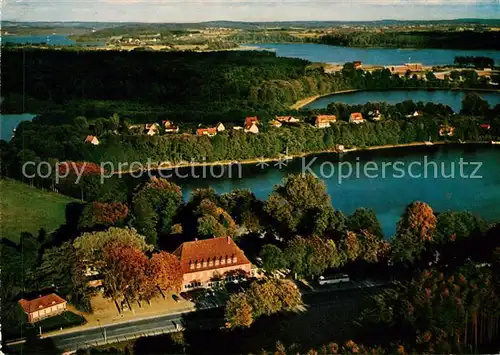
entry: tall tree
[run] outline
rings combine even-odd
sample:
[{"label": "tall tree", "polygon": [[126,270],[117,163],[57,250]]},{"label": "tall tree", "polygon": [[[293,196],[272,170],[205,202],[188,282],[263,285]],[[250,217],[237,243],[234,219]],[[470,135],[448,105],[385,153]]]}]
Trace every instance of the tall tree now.
[{"label": "tall tree", "polygon": [[270,272],[277,270],[282,269],[287,267],[287,261],[282,250],[276,246],[271,244],[266,244],[262,249],[259,255],[262,260],[262,267],[265,271]]},{"label": "tall tree", "polygon": [[[162,234],[169,234],[175,217],[182,203],[182,195],[181,188],[177,185],[164,179],[154,177],[138,189],[133,196],[132,204],[136,219],[133,224],[138,227],[140,232],[147,232],[148,241],[155,246],[157,243],[157,235],[147,228],[143,230],[144,226],[149,224],[153,220],[157,220],[156,232]],[[143,211],[148,208],[143,204],[147,204],[151,209],[146,213]],[[150,215],[151,210],[156,214],[155,218]],[[146,218],[148,223],[143,223],[141,219]]]},{"label": "tall tree", "polygon": [[148,263],[146,272],[147,272],[148,277],[155,281],[156,284],[160,289],[168,291],[179,291],[181,287],[183,278],[180,261],[175,255],[162,251],[158,253],[154,253]]},{"label": "tall tree", "polygon": [[248,301],[245,293],[238,293],[236,294],[232,294],[226,304],[225,313],[226,327],[230,328],[245,327],[249,327],[253,322],[253,311],[252,307]]},{"label": "tall tree", "polygon": [[287,263],[292,272],[301,276],[320,276],[326,269],[340,266],[343,260],[342,259],[341,254],[338,250],[336,245],[333,240],[325,239],[315,236],[314,237],[308,238],[297,237],[288,242],[287,246],[284,252]]},{"label": "tall tree", "polygon": [[332,208],[330,198],[326,190],[326,186],[322,181],[310,174],[289,175],[281,185],[276,186],[266,202],[265,206],[265,210],[273,219],[281,230],[291,233],[295,232],[312,233],[313,229],[311,221],[318,212],[325,208]]},{"label": "tall tree", "polygon": [[490,108],[489,103],[476,93],[467,93],[464,98],[462,102],[462,106],[461,113],[464,114],[484,116],[488,113]]},{"label": "tall tree", "polygon": [[106,227],[123,223],[128,214],[128,208],[125,204],[118,202],[102,203],[104,202],[91,202],[93,203],[86,204],[83,210],[79,221],[78,226],[81,229],[96,227]]},{"label": "tall tree", "polygon": [[383,235],[381,226],[374,211],[371,209],[361,208],[357,208],[352,215],[348,216],[346,223],[348,230],[358,233],[364,230],[380,238],[383,238]]},{"label": "tall tree", "polygon": [[235,236],[237,232],[237,226],[233,219],[225,210],[218,206],[213,202],[207,199],[203,199],[195,213],[198,217],[198,234],[209,237]]},{"label": "tall tree", "polygon": [[139,300],[144,290],[148,290],[148,279],[146,271],[148,260],[144,253],[139,249],[122,243],[118,241],[112,241],[105,246],[102,255],[106,267],[102,269],[104,276],[104,282],[105,294],[115,300],[121,297],[125,297],[130,300]]},{"label": "tall tree", "polygon": [[436,231],[437,219],[433,212],[432,208],[424,202],[417,201],[408,205],[405,210],[398,223],[396,234],[392,242],[392,247],[394,258],[399,261],[403,261],[412,262],[419,257],[421,253],[425,250],[426,244],[434,242],[435,232]]},{"label": "tall tree", "polygon": [[100,265],[102,260],[102,254],[103,250],[109,243],[118,242],[123,245],[128,246],[143,251],[150,251],[154,248],[145,242],[145,237],[138,234],[136,229],[111,227],[105,231],[93,232],[88,232],[83,234],[74,240],[73,244],[79,256],[80,257],[90,263],[95,263],[96,265]]},{"label": "tall tree", "polygon": [[85,266],[81,259],[77,256],[76,250],[71,242],[66,242],[59,246],[44,250],[41,265],[37,268],[36,275],[37,284],[40,289],[55,287],[61,295],[65,297],[80,310],[85,311],[90,311],[89,291],[87,287],[87,280],[85,276]]}]

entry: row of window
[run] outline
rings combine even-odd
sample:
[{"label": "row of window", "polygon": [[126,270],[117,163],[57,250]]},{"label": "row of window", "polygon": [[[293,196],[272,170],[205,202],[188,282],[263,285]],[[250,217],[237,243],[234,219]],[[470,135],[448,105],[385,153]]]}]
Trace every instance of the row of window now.
[{"label": "row of window", "polygon": [[237,259],[234,255],[234,257],[229,257],[226,259],[223,258],[219,260],[219,259],[212,260],[200,262],[194,263],[195,262],[190,262],[190,269],[197,269],[209,267],[222,265],[229,264],[233,263],[234,265],[237,261]]},{"label": "row of window", "polygon": [[[223,282],[231,282],[244,279],[244,276],[238,275],[234,276],[227,276],[224,280],[218,281],[213,281],[206,283],[207,287],[211,287],[216,286]],[[189,289],[193,288],[202,287],[204,283],[200,282],[196,281],[197,282],[192,282],[184,286],[185,289]]]}]

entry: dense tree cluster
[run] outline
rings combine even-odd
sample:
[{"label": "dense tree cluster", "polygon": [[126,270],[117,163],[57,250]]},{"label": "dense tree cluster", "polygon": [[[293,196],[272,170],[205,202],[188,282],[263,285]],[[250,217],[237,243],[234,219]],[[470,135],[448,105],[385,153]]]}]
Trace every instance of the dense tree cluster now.
[{"label": "dense tree cluster", "polygon": [[468,56],[456,56],[453,63],[459,66],[473,66],[473,67],[482,69],[487,68],[493,68],[495,64],[494,59],[488,57],[478,56],[474,57]]},{"label": "dense tree cluster", "polygon": [[494,32],[476,32],[472,31],[456,32],[421,31],[407,32],[396,31],[374,32],[368,32],[339,32],[323,36],[319,40],[320,43],[339,46],[354,47],[384,47],[407,48],[441,48],[464,49],[500,49],[499,45],[498,34]]},{"label": "dense tree cluster", "polygon": [[[458,81],[442,80],[424,80],[415,75],[402,76],[392,75],[389,69],[381,69],[370,72],[352,69],[329,73],[305,60],[279,57],[267,51],[236,51],[201,53],[182,52],[92,51],[20,49],[5,49],[2,64],[2,79],[5,99],[2,105],[6,112],[41,112],[60,113],[68,123],[70,117],[84,116],[92,119],[112,116],[114,112],[136,123],[168,119],[196,126],[198,123],[213,124],[220,121],[233,123],[242,119],[245,115],[285,109],[297,101],[306,97],[350,89],[421,88],[489,87],[488,82],[481,79]],[[26,88],[19,78],[25,76]]]},{"label": "dense tree cluster", "polygon": [[[490,269],[471,264],[463,267],[456,272],[448,275],[434,269],[424,271],[415,279],[374,297],[372,306],[367,309],[362,317],[364,329],[380,343],[389,343],[395,338],[409,345],[418,352],[431,353],[478,352],[484,346],[494,343],[498,336],[498,325],[500,313],[500,300],[494,276]],[[384,334],[391,334],[390,340]]]},{"label": "dense tree cluster", "polygon": [[132,206],[135,218],[133,224],[138,230],[142,234],[146,236],[148,242],[157,246],[157,233],[166,234],[170,233],[174,218],[182,201],[182,196],[180,187],[164,179],[153,178],[138,188],[133,197]]},{"label": "dense tree cluster", "polygon": [[294,283],[289,280],[274,280],[270,279],[260,283],[256,281],[252,283],[248,289],[244,292],[231,295],[226,305],[225,312],[226,326],[229,328],[244,327],[248,327],[252,324],[254,320],[263,315],[271,315],[279,312],[290,311],[295,309],[302,304],[300,292]]},{"label": "dense tree cluster", "polygon": [[153,250],[151,245],[146,244],[145,238],[132,229],[122,229],[113,227],[105,231],[86,233],[75,239],[74,244],[78,254],[86,263],[87,267],[103,277],[103,283],[105,294],[115,300],[125,299],[127,302],[145,300],[149,300],[157,294],[158,289],[179,291],[182,280],[181,266],[178,258],[165,252],[154,253],[150,259],[143,251]]}]

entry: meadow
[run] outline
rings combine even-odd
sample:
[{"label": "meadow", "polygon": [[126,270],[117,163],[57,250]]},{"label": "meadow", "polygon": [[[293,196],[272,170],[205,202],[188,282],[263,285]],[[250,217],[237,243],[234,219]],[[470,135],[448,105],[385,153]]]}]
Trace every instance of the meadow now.
[{"label": "meadow", "polygon": [[41,190],[30,186],[26,184],[9,180],[0,180],[0,208],[1,212],[0,219],[0,236],[17,243],[22,232],[27,232],[37,235],[41,227],[47,232],[51,232],[66,222],[66,207],[68,203],[77,202],[77,200],[55,193]]}]

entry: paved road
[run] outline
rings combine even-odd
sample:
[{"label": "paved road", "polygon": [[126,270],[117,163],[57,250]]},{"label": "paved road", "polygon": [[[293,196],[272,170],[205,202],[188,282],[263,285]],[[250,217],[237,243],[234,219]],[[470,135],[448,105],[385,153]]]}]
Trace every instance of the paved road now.
[{"label": "paved road", "polygon": [[[149,336],[169,333],[183,328],[183,317],[190,312],[169,315],[153,318],[127,322],[63,334],[50,337],[53,341],[55,346],[61,350],[71,350],[110,343],[124,341],[148,335]],[[319,292],[308,292],[304,295],[303,300],[307,305],[320,307],[334,303],[340,308],[345,307],[352,302],[361,297],[373,292],[383,285],[374,284],[366,281],[359,283],[352,283],[338,287],[331,287],[323,289]],[[210,310],[202,310],[196,312],[196,325],[199,327],[208,327],[219,326],[221,320],[209,314],[205,317],[199,312],[210,312]]]},{"label": "paved road", "polygon": [[104,327],[89,329],[67,334],[63,334],[51,337],[55,344],[59,349],[72,350],[83,347],[100,343],[109,342],[125,341],[125,340],[143,335],[161,334],[175,331],[177,327],[182,327],[182,314],[176,314],[150,319],[146,319],[111,325]]}]

